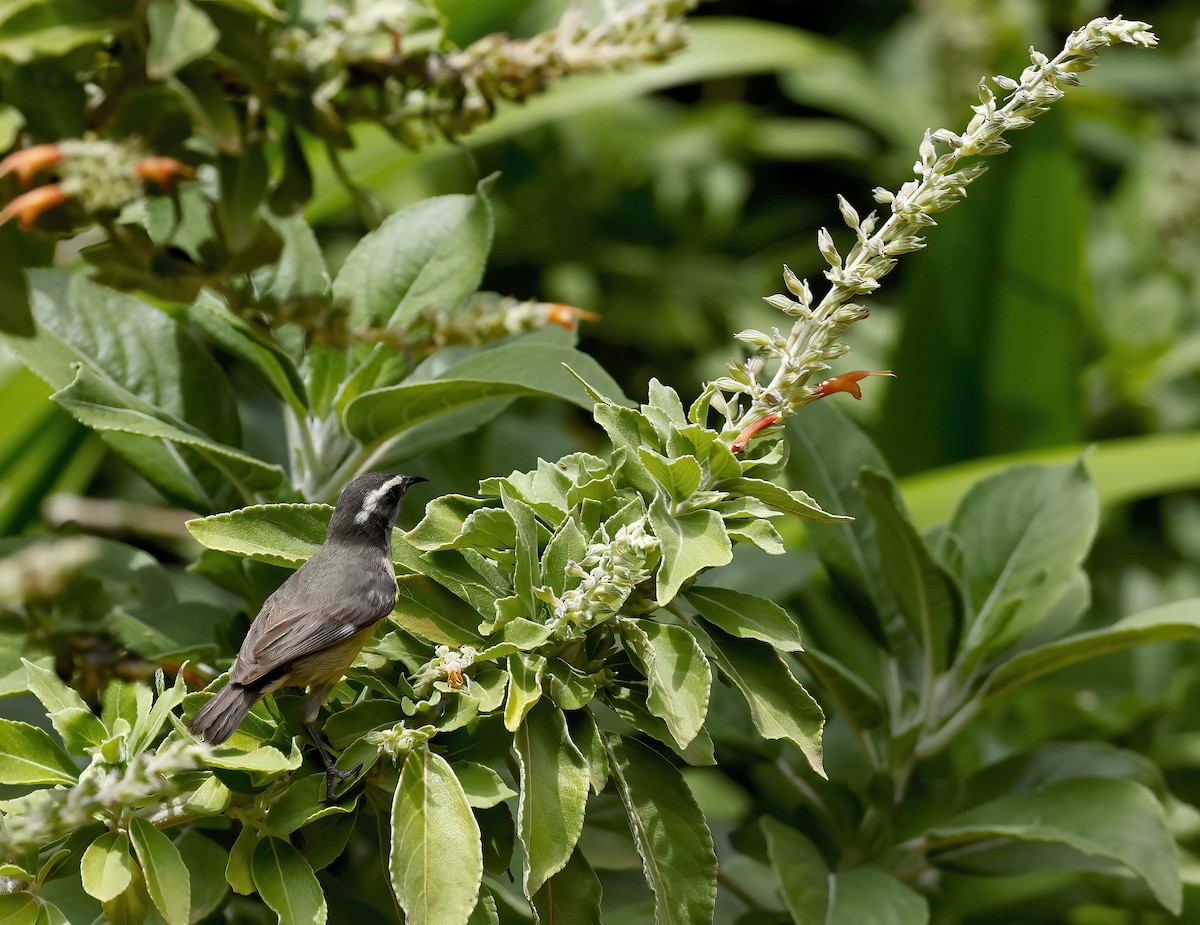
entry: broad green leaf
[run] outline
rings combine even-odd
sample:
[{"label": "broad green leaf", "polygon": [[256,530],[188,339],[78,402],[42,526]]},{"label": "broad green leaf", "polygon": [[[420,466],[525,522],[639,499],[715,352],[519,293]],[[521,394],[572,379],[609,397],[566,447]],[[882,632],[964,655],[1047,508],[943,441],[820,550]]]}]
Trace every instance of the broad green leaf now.
[{"label": "broad green leaf", "polygon": [[72,50],[88,44],[109,42],[118,21],[106,8],[87,4],[29,2],[14,0],[0,7],[0,57],[6,58],[17,64],[25,64],[38,57],[60,58]]},{"label": "broad green leaf", "polygon": [[786,739],[798,748],[815,771],[823,776],[821,736],[824,724],[824,714],[819,705],[795,678],[782,658],[769,646],[755,640],[739,639],[714,628],[709,633],[714,661],[746,698],[755,727],[766,739]]},{"label": "broad green leaf", "polygon": [[859,477],[863,498],[875,522],[875,533],[882,572],[895,597],[899,609],[936,672],[942,671],[952,660],[963,619],[962,604],[955,581],[936,561],[908,519],[891,479],[873,469],[863,469]]},{"label": "broad green leaf", "polygon": [[500,921],[496,900],[491,892],[484,888],[481,892],[479,900],[468,921],[468,925],[499,925]]},{"label": "broad green leaf", "polygon": [[483,870],[480,831],[460,783],[445,759],[424,747],[409,752],[396,788],[391,817],[390,875],[392,887],[410,925],[466,925],[477,902]]},{"label": "broad green leaf", "polygon": [[319,504],[271,504],[251,506],[233,511],[190,520],[185,524],[191,535],[205,547],[277,565],[294,568],[303,563],[326,538],[332,506]]},{"label": "broad green leaf", "polygon": [[[56,391],[69,388],[80,367],[87,369],[90,377],[105,383],[106,391],[130,397],[129,407],[150,405],[155,411],[149,426],[160,427],[165,420],[188,435],[193,431],[209,443],[228,448],[240,446],[241,436],[233,391],[220,367],[169,315],[143,301],[89,281],[83,275],[56,270],[30,270],[31,303],[38,330],[35,338],[4,338],[11,350]],[[108,431],[104,439],[168,495],[200,511],[230,507],[235,496],[228,473],[210,465],[185,445],[169,446],[158,439]]]},{"label": "broad green leaf", "polygon": [[773,601],[734,590],[708,586],[695,586],[687,592],[686,599],[705,621],[734,636],[763,641],[782,651],[797,652],[802,650],[797,623],[786,611]]},{"label": "broad green leaf", "polygon": [[287,402],[296,413],[302,416],[306,413],[307,397],[304,384],[295,365],[285,351],[267,335],[261,333],[214,298],[203,292],[200,299],[188,308],[188,318],[223,350],[247,364],[258,373],[276,396]]},{"label": "broad green leaf", "polygon": [[484,809],[489,808],[517,795],[492,768],[476,762],[466,761],[452,763],[452,768],[462,786],[468,802],[473,808]]},{"label": "broad green leaf", "polygon": [[[406,541],[414,548],[423,552],[452,548],[455,541],[463,534],[466,521],[475,513],[485,506],[485,502],[477,498],[456,494],[448,494],[433,499],[427,504],[421,520],[405,534]],[[503,518],[506,512],[496,512],[494,508],[486,508],[491,513],[500,513]],[[509,536],[515,531],[509,526],[505,532]],[[496,532],[495,526],[489,532]]]},{"label": "broad green leaf", "polygon": [[79,694],[60,679],[54,671],[37,665],[25,659],[21,659],[25,672],[28,689],[41,702],[58,733],[67,747],[76,753],[83,754],[83,749],[89,746],[98,746],[108,738],[109,734],[100,718],[95,716]]},{"label": "broad green leaf", "polygon": [[547,545],[542,555],[541,568],[543,579],[556,595],[562,596],[568,580],[567,568],[570,563],[582,561],[585,557],[588,543],[575,519],[566,519]]},{"label": "broad green leaf", "polygon": [[271,836],[260,839],[254,849],[252,861],[252,874],[255,887],[262,899],[278,916],[279,925],[324,925],[327,917],[327,908],[324,893],[308,862],[288,841]]},{"label": "broad green leaf", "polygon": [[787,443],[790,451],[787,470],[794,484],[802,485],[823,507],[853,516],[854,521],[827,525],[805,525],[814,548],[834,583],[850,603],[852,612],[876,641],[885,645],[893,622],[899,619],[891,592],[884,580],[874,539],[874,525],[857,487],[858,472],[865,466],[887,473],[887,463],[863,432],[842,412],[829,402],[816,402],[806,406],[803,411],[787,421]]},{"label": "broad green leaf", "polygon": [[351,401],[345,409],[344,419],[347,430],[365,444],[379,442],[458,409],[492,399],[532,395],[564,399],[590,410],[595,402],[565,366],[569,366],[590,382],[616,395],[621,395],[619,387],[595,360],[573,348],[534,342],[524,342],[505,345],[481,352],[445,371],[438,379],[410,384],[403,383],[366,392]]},{"label": "broad green leaf", "polygon": [[0,925],[36,925],[39,919],[40,907],[38,900],[31,892],[15,892],[0,895]]},{"label": "broad green leaf", "polygon": [[512,573],[513,590],[524,606],[527,617],[535,617],[539,608],[533,589],[541,585],[538,523],[531,507],[512,497],[502,487],[501,496],[505,511],[510,515],[515,527],[515,563]]},{"label": "broad green leaf", "polygon": [[111,730],[115,728],[115,724],[118,719],[124,720],[130,730],[140,721],[144,720],[150,709],[153,697],[150,687],[143,683],[125,681],[118,678],[109,681],[103,693],[101,718],[105,726]]},{"label": "broad green leaf", "polygon": [[210,18],[190,0],[151,0],[146,10],[149,41],[146,51],[146,73],[149,78],[157,80],[169,77],[188,64],[206,55],[216,47],[220,34]]},{"label": "broad green leaf", "polygon": [[177,841],[176,845],[189,871],[191,888],[191,907],[189,921],[194,922],[201,921],[218,907],[229,892],[223,875],[228,858],[226,850],[194,829],[184,833]]},{"label": "broad green leaf", "polygon": [[660,756],[636,741],[608,737],[606,742],[613,778],[625,808],[646,879],[655,896],[655,925],[689,925],[712,921],[716,894],[717,863],[712,838],[700,809],[678,770]]},{"label": "broad green leaf", "polygon": [[711,510],[697,510],[676,517],[668,509],[663,495],[656,495],[649,508],[648,515],[653,532],[660,542],[662,560],[656,576],[656,602],[661,606],[670,603],[678,593],[681,587],[704,569],[728,564],[732,558],[732,547],[720,516]]},{"label": "broad green leaf", "polygon": [[[1146,883],[1163,908],[1175,915],[1180,911],[1182,896],[1175,842],[1167,826],[1162,807],[1150,791],[1134,781],[1115,778],[1077,778],[1060,781],[1034,791],[1005,796],[972,809],[928,832],[923,840],[935,863],[939,852],[994,839],[1005,839],[1028,843],[1049,843],[1065,846],[1089,858],[1099,858],[1115,862]],[[1086,862],[1079,866],[1088,870]]]},{"label": "broad green leaf", "polygon": [[590,781],[587,761],[570,738],[562,711],[543,698],[529,713],[515,734],[514,745],[520,768],[520,795],[517,818],[517,831],[525,850],[523,885],[527,896],[533,897],[547,880],[562,870],[571,857],[582,830]]},{"label": "broad green leaf", "polygon": [[0,718],[0,784],[74,784],[78,775],[78,769],[61,747],[43,730],[28,724]]},{"label": "broad green leaf", "polygon": [[253,826],[247,824],[243,824],[231,848],[225,871],[225,879],[235,893],[248,896],[256,891],[252,873],[252,865],[257,839]]},{"label": "broad green leaf", "polygon": [[547,659],[539,655],[518,653],[508,657],[508,664],[510,676],[504,712],[504,726],[511,732],[516,732],[527,714],[541,697],[543,692],[542,681]]},{"label": "broad green leaf", "polygon": [[1123,619],[1108,627],[1074,635],[1019,653],[1001,664],[988,677],[977,697],[982,705],[1040,677],[1081,661],[1149,643],[1200,638],[1200,598],[1192,598],[1158,607]]},{"label": "broad green leaf", "polygon": [[664,720],[681,748],[686,748],[701,730],[708,711],[711,682],[711,668],[695,637],[683,627],[649,620],[622,621],[621,628],[622,636],[643,668],[649,685],[647,706],[652,713]]},{"label": "broad green leaf", "polygon": [[702,474],[699,462],[693,456],[684,456],[670,460],[646,447],[640,447],[639,456],[642,463],[675,503],[684,502],[697,491],[701,484]]},{"label": "broad green leaf", "polygon": [[848,515],[828,512],[816,501],[805,492],[796,490],[790,491],[766,480],[739,477],[725,479],[713,485],[714,489],[726,492],[732,497],[748,497],[755,498],[775,509],[796,515],[813,522],[821,524],[831,524],[848,522],[854,518]]},{"label": "broad green leaf", "polygon": [[131,883],[133,872],[133,862],[130,852],[130,839],[124,832],[109,831],[98,837],[84,852],[81,862],[81,875],[83,888],[90,895],[103,902],[113,899],[123,892]]},{"label": "broad green leaf", "polygon": [[231,446],[217,442],[196,428],[156,407],[94,372],[87,366],[80,364],[73,382],[53,394],[52,399],[88,427],[101,432],[115,432],[164,441],[193,450],[213,468],[246,490],[264,490],[276,486],[284,475],[277,465],[265,463]]},{"label": "broad green leaf", "polygon": [[[124,892],[112,900],[103,903],[104,920],[107,925],[143,925],[154,910],[141,869],[135,869],[131,883]],[[156,921],[163,922],[162,918],[156,915]],[[39,920],[39,925],[45,925],[44,920]]]},{"label": "broad green leaf", "polygon": [[873,729],[881,725],[886,717],[882,701],[878,693],[863,679],[835,658],[817,650],[809,650],[799,654],[798,659],[813,677],[816,684],[837,706],[851,724],[860,729]]},{"label": "broad green leaf", "polygon": [[398,593],[393,621],[406,630],[434,643],[456,646],[468,643],[476,645],[484,639],[478,629],[484,619],[476,610],[436,582],[424,575],[402,575],[397,578]]},{"label": "broad green leaf", "polygon": [[950,531],[963,541],[962,576],[973,610],[972,622],[963,648],[979,657],[1006,649],[1052,608],[1067,581],[1073,576],[1089,549],[1098,524],[1098,499],[1081,461],[1071,466],[1053,469],[1017,467],[977,485],[963,501],[950,525]]},{"label": "broad green leaf", "polygon": [[291,752],[286,755],[276,747],[264,745],[254,748],[249,751],[240,751],[228,746],[219,747],[206,759],[206,764],[211,767],[246,772],[256,785],[261,785],[288,771],[293,771],[301,765],[302,755],[296,741],[293,739]]},{"label": "broad green leaf", "polygon": [[224,812],[232,800],[232,793],[228,787],[215,776],[210,776],[193,792],[186,803],[187,811],[201,815],[218,815]]},{"label": "broad green leaf", "polygon": [[145,879],[147,890],[157,909],[169,925],[188,925],[191,905],[189,872],[178,850],[169,838],[150,823],[138,816],[132,816],[129,826],[129,834]]},{"label": "broad green leaf", "polygon": [[891,875],[875,868],[860,867],[831,872],[821,854],[806,836],[770,817],[762,817],[761,826],[766,837],[769,857],[782,887],[785,903],[796,925],[925,925],[929,920],[929,910],[925,898]]},{"label": "broad green leaf", "polygon": [[601,925],[600,901],[602,893],[600,881],[580,851],[576,849],[564,868],[547,881],[533,898],[533,904],[541,925]]},{"label": "broad green leaf", "polygon": [[475,195],[444,195],[423,200],[389,216],[378,228],[360,240],[345,260],[333,284],[333,299],[349,304],[351,324],[384,328],[402,326],[421,310],[432,307],[455,310],[478,286],[491,244],[493,225],[492,211],[481,184]]},{"label": "broad green leaf", "polygon": [[805,835],[769,816],[760,818],[760,826],[766,839],[767,852],[780,884],[787,909],[797,925],[825,925],[831,897],[831,879],[828,864],[817,848]]},{"label": "broad green leaf", "polygon": [[901,482],[901,490],[918,527],[925,528],[948,520],[965,494],[976,484],[1016,465],[1031,464],[1046,466],[1068,465],[1090,450],[1088,469],[1104,506],[1110,506],[1200,486],[1200,469],[1195,462],[1200,456],[1200,432],[1154,434],[1138,437],[1110,440],[1088,445],[1074,444],[1015,454],[1009,454],[943,467],[904,478]]},{"label": "broad green leaf", "polygon": [[349,807],[325,802],[326,784],[324,772],[291,779],[286,788],[271,804],[264,820],[265,828],[275,835],[286,837],[300,827],[327,816],[351,811]]}]

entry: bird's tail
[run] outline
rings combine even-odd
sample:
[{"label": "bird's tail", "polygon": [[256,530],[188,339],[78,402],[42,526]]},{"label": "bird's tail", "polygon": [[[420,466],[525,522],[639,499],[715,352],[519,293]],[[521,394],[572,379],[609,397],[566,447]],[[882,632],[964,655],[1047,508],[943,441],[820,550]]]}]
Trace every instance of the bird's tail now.
[{"label": "bird's tail", "polygon": [[254,688],[240,685],[230,682],[204,705],[192,718],[189,724],[189,731],[202,737],[210,744],[219,745],[229,738],[259,698],[261,693]]}]

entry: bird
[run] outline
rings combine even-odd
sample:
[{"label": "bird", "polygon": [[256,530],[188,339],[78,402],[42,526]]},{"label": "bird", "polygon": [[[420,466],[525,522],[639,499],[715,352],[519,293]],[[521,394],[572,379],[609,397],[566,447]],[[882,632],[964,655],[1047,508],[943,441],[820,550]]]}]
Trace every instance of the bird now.
[{"label": "bird", "polygon": [[315,725],[322,705],[378,625],[395,607],[397,589],[391,551],[393,526],[407,489],[425,478],[387,473],[368,473],[355,478],[343,488],[333,511],[326,540],[263,604],[248,633],[231,668],[228,683],[190,719],[189,730],[214,746],[227,740],[260,698],[283,687],[308,687],[301,716],[326,768],[327,799],[334,800],[335,780],[356,776],[362,765],[345,772],[336,768]]}]

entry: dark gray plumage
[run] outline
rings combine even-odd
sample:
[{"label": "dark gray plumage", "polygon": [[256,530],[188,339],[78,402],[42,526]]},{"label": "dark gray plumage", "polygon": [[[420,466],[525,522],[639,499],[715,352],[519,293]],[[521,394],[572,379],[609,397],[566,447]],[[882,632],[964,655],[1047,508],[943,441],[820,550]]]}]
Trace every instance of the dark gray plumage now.
[{"label": "dark gray plumage", "polygon": [[424,478],[371,472],[353,480],[344,488],[335,508],[325,543],[266,600],[244,641],[230,672],[229,682],[190,720],[189,729],[215,745],[227,740],[259,698],[282,687],[309,687],[302,715],[332,776],[349,776],[350,772],[336,771],[314,726],[321,706],[379,623],[394,608],[396,589],[391,553],[392,528],[407,488]]}]

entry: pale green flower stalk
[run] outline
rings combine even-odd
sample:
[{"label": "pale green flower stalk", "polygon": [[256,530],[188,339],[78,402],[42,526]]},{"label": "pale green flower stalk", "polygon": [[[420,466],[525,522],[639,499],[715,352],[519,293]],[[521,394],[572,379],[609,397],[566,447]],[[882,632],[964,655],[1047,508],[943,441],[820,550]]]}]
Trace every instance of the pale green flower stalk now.
[{"label": "pale green flower stalk", "polygon": [[0,858],[14,858],[65,837],[81,826],[99,818],[114,827],[129,813],[152,816],[181,792],[177,775],[201,768],[209,755],[209,749],[200,742],[175,740],[154,751],[145,751],[135,755],[123,769],[105,763],[97,756],[70,788],[37,791],[29,797],[11,801],[0,819]]},{"label": "pale green flower stalk", "polygon": [[[841,196],[838,203],[845,223],[855,233],[856,243],[844,259],[826,228],[818,232],[818,246],[830,269],[823,272],[831,286],[817,305],[810,284],[783,268],[788,293],[768,297],[765,301],[796,319],[790,332],[746,330],[736,336],[758,349],[747,362],[730,361],[728,375],[714,381],[714,406],[724,413],[729,428],[740,432],[735,448],[794,411],[832,391],[858,388],[835,380],[810,387],[809,378],[849,351],[838,339],[849,326],[867,316],[867,309],[856,301],[874,292],[902,255],[924,247],[923,228],[936,224],[933,215],[950,207],[965,196],[967,186],[987,169],[981,162],[960,166],[966,157],[997,155],[1009,149],[1004,133],[1027,127],[1065,93],[1063,87],[1079,84],[1079,74],[1092,68],[1101,49],[1121,43],[1148,48],[1158,43],[1147,23],[1099,17],[1069,36],[1062,51],[1053,60],[1031,48],[1031,62],[1018,80],[1001,75],[991,81],[1008,95],[1001,106],[986,79],[981,80],[975,115],[962,135],[943,129],[926,132],[914,170],[916,175],[895,193],[876,188],[875,200],[891,207],[891,215],[881,226],[875,212],[864,218]],[[768,364],[775,364],[769,379],[763,380]]]},{"label": "pale green flower stalk", "polygon": [[644,518],[620,528],[609,541],[591,544],[582,560],[567,566],[567,574],[581,579],[577,586],[558,597],[548,588],[538,589],[538,594],[551,605],[553,615],[549,623],[558,639],[582,632],[618,614],[637,586],[650,579],[658,557],[659,540],[646,530],[647,523]]}]

